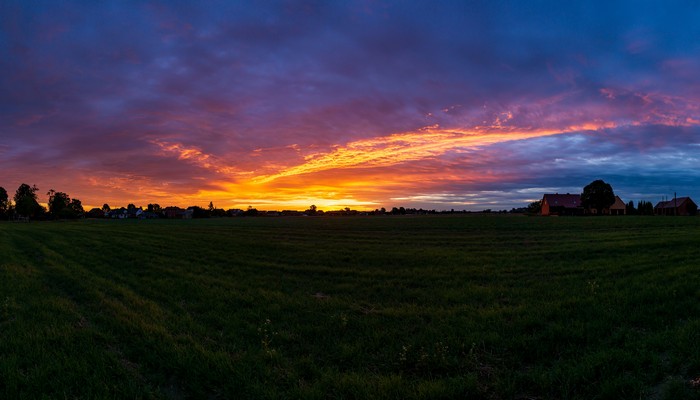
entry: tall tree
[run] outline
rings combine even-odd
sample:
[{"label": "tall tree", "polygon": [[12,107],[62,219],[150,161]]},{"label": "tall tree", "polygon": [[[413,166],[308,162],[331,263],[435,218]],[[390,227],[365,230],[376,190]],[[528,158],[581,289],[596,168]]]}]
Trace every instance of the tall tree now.
[{"label": "tall tree", "polygon": [[602,210],[611,206],[615,201],[615,195],[611,186],[611,185],[601,180],[596,180],[585,186],[581,195],[581,205],[586,209],[592,208],[597,210],[598,215],[602,215]]},{"label": "tall tree", "polygon": [[83,216],[84,214],[84,210],[81,200],[73,198],[67,207],[71,212],[70,218],[79,218]]},{"label": "tall tree", "polygon": [[149,212],[156,213],[158,214],[162,212],[162,209],[160,205],[156,203],[149,203],[147,206],[147,211]]},{"label": "tall tree", "polygon": [[53,189],[46,193],[49,197],[48,202],[48,206],[49,212],[53,218],[61,218],[63,210],[67,208],[71,201],[70,197],[66,193],[62,192],[57,192]]},{"label": "tall tree", "polygon": [[31,186],[23,182],[18,188],[14,196],[15,203],[23,197],[27,196],[37,200],[37,196],[36,193],[39,189],[35,186],[37,185]]},{"label": "tall tree", "polygon": [[44,211],[43,207],[38,202],[36,193],[39,189],[35,186],[29,186],[28,184],[22,183],[17,189],[14,197],[15,207],[15,211],[20,215],[27,217],[34,217],[40,214]]},{"label": "tall tree", "polygon": [[640,215],[653,215],[654,213],[654,207],[652,203],[647,201],[642,200],[638,202],[637,213]]},{"label": "tall tree", "polygon": [[4,213],[7,211],[8,207],[8,202],[9,200],[7,190],[2,187],[0,187],[0,213]]}]

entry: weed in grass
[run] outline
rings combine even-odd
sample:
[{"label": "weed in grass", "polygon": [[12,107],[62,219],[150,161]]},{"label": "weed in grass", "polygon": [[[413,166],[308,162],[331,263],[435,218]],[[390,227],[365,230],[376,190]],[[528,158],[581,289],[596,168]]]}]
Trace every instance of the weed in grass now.
[{"label": "weed in grass", "polygon": [[263,350],[268,357],[273,358],[277,355],[277,350],[273,346],[273,339],[279,334],[272,329],[272,324],[270,319],[266,319],[262,325],[258,328],[258,332],[260,339],[261,345]]},{"label": "weed in grass", "polygon": [[590,294],[593,296],[597,295],[599,287],[597,280],[589,280],[587,283]]},{"label": "weed in grass", "polygon": [[0,321],[8,321],[12,320],[14,311],[17,307],[17,305],[14,297],[6,296],[2,303],[2,311],[0,315]]},{"label": "weed in grass", "polygon": [[344,329],[347,328],[349,320],[347,313],[343,312],[342,312],[337,315],[332,316],[332,318],[337,318],[338,322],[339,322],[340,328]]}]

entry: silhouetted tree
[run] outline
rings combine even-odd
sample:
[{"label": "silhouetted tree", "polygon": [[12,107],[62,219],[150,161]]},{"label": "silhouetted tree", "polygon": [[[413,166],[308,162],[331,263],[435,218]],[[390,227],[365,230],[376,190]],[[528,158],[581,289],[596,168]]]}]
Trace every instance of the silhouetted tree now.
[{"label": "silhouetted tree", "polygon": [[0,214],[5,214],[7,211],[9,206],[8,202],[9,202],[8,194],[6,190],[2,187],[0,187]]},{"label": "silhouetted tree", "polygon": [[209,216],[210,215],[208,211],[198,206],[193,206],[188,208],[192,210],[192,218],[208,218]]},{"label": "silhouetted tree", "polygon": [[305,212],[305,214],[310,215],[315,215],[317,212],[317,206],[316,206],[312,204]]},{"label": "silhouetted tree", "polygon": [[227,216],[227,212],[223,209],[215,208],[210,212],[210,216],[215,217],[223,217]]},{"label": "silhouetted tree", "polygon": [[638,202],[637,213],[637,214],[642,215],[653,215],[654,213],[654,208],[652,203],[647,201],[642,200]]},{"label": "silhouetted tree", "polygon": [[53,188],[46,193],[49,197],[48,202],[48,210],[53,218],[65,218],[65,215],[61,215],[63,210],[69,206],[71,200],[67,194],[63,192],[56,192]]},{"label": "silhouetted tree", "polygon": [[22,197],[28,196],[36,200],[37,198],[36,192],[39,190],[36,186],[37,185],[31,186],[25,183],[22,183],[18,188],[14,196],[14,201],[17,201]]},{"label": "silhouetted tree", "polygon": [[102,209],[101,207],[102,212],[106,214],[107,213],[111,211],[111,210],[110,206],[106,203],[104,205],[103,203]]},{"label": "silhouetted tree", "polygon": [[105,213],[102,209],[98,208],[92,208],[86,213],[87,217],[92,218],[103,218],[105,217]]},{"label": "silhouetted tree", "polygon": [[19,215],[27,217],[35,217],[42,214],[44,212],[44,208],[38,203],[36,193],[39,189],[35,186],[29,186],[28,184],[22,183],[16,191],[14,198],[15,206],[15,210]]},{"label": "silhouetted tree", "polygon": [[207,211],[209,211],[209,213],[213,212],[215,208],[212,201],[211,200],[208,206]]},{"label": "silhouetted tree", "polygon": [[537,200],[539,201],[532,202],[528,204],[527,211],[528,214],[535,215],[539,214],[541,211],[541,200]]},{"label": "silhouetted tree", "polygon": [[603,209],[611,206],[615,201],[615,195],[611,186],[602,180],[596,180],[585,186],[581,195],[581,205],[586,209],[592,208],[597,210],[597,214],[601,215]]},{"label": "silhouetted tree", "polygon": [[83,210],[82,202],[78,199],[73,198],[67,208],[68,211],[69,209],[69,214],[67,214],[66,218],[79,218],[83,217],[84,213],[84,208]]},{"label": "silhouetted tree", "polygon": [[632,200],[630,200],[626,205],[626,214],[629,215],[633,215],[637,214],[637,211]]}]

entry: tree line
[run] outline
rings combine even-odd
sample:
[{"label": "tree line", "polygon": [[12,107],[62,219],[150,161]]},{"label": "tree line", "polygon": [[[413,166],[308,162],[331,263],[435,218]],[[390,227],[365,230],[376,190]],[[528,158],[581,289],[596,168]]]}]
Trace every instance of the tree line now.
[{"label": "tree line", "polygon": [[17,189],[11,201],[6,189],[0,186],[0,214],[9,217],[34,218],[41,218],[48,217],[71,219],[83,216],[84,210],[80,199],[71,199],[65,192],[58,192],[53,189],[47,192],[48,200],[48,210],[39,204],[37,191],[39,191],[38,187],[22,183]]},{"label": "tree line", "polygon": [[[227,210],[216,208],[211,201],[207,208],[193,206],[183,209],[176,207],[163,208],[158,204],[149,204],[145,210],[131,203],[125,208],[112,209],[107,203],[100,208],[94,208],[86,212],[80,199],[72,198],[66,193],[51,189],[46,193],[48,209],[39,204],[38,197],[39,188],[22,182],[11,199],[5,188],[0,187],[0,218],[19,219],[76,219],[85,217],[98,218],[114,215],[133,217],[140,211],[142,217],[149,218],[172,217],[165,209],[176,209],[192,218],[224,217],[229,216],[293,215],[387,215],[455,213],[455,210],[438,212],[434,210],[394,207],[389,210],[383,208],[365,212],[361,212],[347,208],[336,211],[321,211],[313,204],[305,211],[261,211],[249,206],[247,210],[231,209]],[[582,201],[587,207],[605,208],[614,202],[614,193],[610,185],[600,180],[593,182],[585,188],[582,194]],[[654,215],[653,203],[641,200],[635,208],[634,201],[629,201],[626,205],[626,215]],[[510,213],[540,214],[541,201],[531,202],[527,207],[511,209]],[[491,210],[485,210],[481,213],[491,213]]]},{"label": "tree line", "polygon": [[53,189],[46,193],[48,197],[48,210],[39,203],[38,198],[38,194],[39,188],[35,185],[31,186],[23,182],[15,192],[14,196],[10,200],[7,190],[0,186],[0,214],[8,217],[37,218],[51,217],[55,218],[70,219],[81,218],[84,214],[84,210],[80,199],[71,199],[68,194],[62,192],[58,192]]},{"label": "tree line", "polygon": [[260,211],[250,206],[246,210],[234,209],[225,210],[215,207],[211,201],[206,209],[198,206],[191,206],[186,209],[175,207],[161,207],[158,203],[148,204],[147,208],[136,207],[132,202],[125,207],[112,209],[107,203],[100,208],[93,208],[86,212],[80,200],[76,198],[72,198],[66,193],[52,189],[45,193],[48,197],[47,208],[41,205],[38,198],[39,188],[35,185],[31,186],[23,182],[17,189],[14,195],[11,199],[6,189],[0,186],[0,217],[25,220],[34,219],[76,219],[85,217],[94,218],[199,218],[241,216],[267,216],[282,215],[287,216],[298,215],[321,216],[319,215],[338,216],[370,215],[395,215],[434,214],[438,211],[412,208],[394,207],[389,210],[383,208],[372,211],[364,212],[353,210],[347,207],[341,210],[324,212],[312,204],[306,211]]}]

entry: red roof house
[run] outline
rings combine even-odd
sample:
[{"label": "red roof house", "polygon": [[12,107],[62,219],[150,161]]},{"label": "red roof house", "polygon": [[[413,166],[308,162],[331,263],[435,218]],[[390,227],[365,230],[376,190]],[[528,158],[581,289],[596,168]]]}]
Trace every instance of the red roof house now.
[{"label": "red roof house", "polygon": [[583,214],[583,209],[581,205],[581,196],[578,194],[557,194],[544,194],[541,204],[541,215],[578,215]]}]

